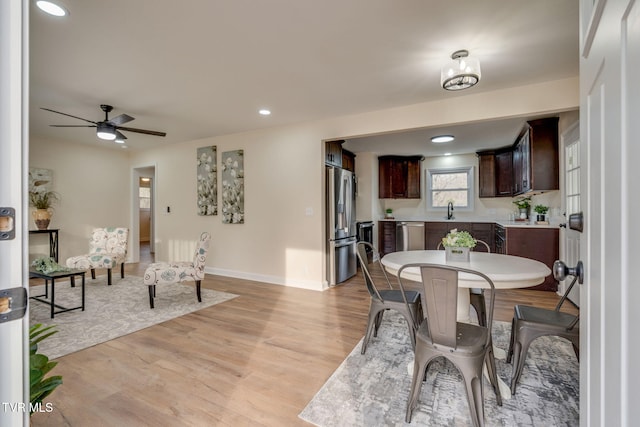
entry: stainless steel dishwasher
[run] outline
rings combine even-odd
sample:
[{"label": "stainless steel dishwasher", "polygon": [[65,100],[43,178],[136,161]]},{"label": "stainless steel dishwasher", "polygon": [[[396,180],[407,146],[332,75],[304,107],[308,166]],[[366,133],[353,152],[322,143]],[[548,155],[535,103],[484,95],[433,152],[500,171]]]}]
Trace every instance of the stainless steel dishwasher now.
[{"label": "stainless steel dishwasher", "polygon": [[408,221],[406,222],[396,222],[396,250],[400,251],[415,250],[425,250],[425,226],[424,222],[418,222]]}]

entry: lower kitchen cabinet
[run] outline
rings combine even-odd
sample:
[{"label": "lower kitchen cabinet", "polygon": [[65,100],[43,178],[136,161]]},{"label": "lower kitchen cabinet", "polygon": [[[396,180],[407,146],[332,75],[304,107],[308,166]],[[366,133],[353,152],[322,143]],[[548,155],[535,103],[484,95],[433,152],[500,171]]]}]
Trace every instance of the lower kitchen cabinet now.
[{"label": "lower kitchen cabinet", "polygon": [[391,253],[396,251],[396,221],[378,221],[378,250],[381,256]]},{"label": "lower kitchen cabinet", "polygon": [[[543,263],[552,269],[554,263],[559,257],[559,230],[552,228],[541,228],[537,229],[531,228],[507,227],[503,228],[497,225],[496,230],[496,244],[499,240],[503,240],[505,245],[504,252],[508,255],[520,256],[537,260]],[[534,290],[557,291],[558,284],[551,273],[542,284],[529,288]],[[500,232],[504,232],[504,240],[499,236]]]}]

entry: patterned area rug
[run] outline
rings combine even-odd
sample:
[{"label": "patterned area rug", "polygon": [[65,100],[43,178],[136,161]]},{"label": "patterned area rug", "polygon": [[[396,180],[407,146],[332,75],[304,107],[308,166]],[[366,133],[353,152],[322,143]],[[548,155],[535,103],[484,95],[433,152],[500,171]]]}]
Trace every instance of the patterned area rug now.
[{"label": "patterned area rug", "polygon": [[[41,302],[30,299],[30,324],[42,323],[46,325],[55,324],[59,332],[39,344],[39,351],[54,359],[84,349],[180,316],[235,298],[238,295],[206,289],[201,290],[202,302],[198,303],[194,283],[163,285],[156,288],[155,308],[150,310],[148,290],[141,277],[130,276],[120,279],[118,274],[114,273],[112,286],[107,286],[105,275],[92,280],[88,272],[85,287],[85,311],[78,310],[56,314],[54,319],[50,319],[50,306]],[[56,282],[55,303],[66,307],[81,306],[81,292],[80,279],[76,278],[76,288],[71,288],[69,282]],[[30,287],[30,295],[40,295],[44,293],[44,285]]]},{"label": "patterned area rug", "polygon": [[[365,355],[360,355],[361,341],[352,351],[298,417],[317,426],[463,426],[472,425],[462,378],[452,364],[441,358],[434,361],[428,370],[427,379],[422,386],[418,407],[414,410],[411,425],[404,422],[411,377],[408,372],[409,364],[413,365],[413,355],[404,318],[389,310],[385,315],[377,337],[372,338]],[[569,341],[554,337],[540,337],[530,347],[515,397],[503,401],[503,407],[497,406],[493,389],[485,376],[484,385],[485,426],[579,426],[579,365]],[[494,321],[493,336],[495,345],[507,351],[510,337],[510,323]],[[496,360],[498,375],[510,385],[511,365],[504,360]]]}]

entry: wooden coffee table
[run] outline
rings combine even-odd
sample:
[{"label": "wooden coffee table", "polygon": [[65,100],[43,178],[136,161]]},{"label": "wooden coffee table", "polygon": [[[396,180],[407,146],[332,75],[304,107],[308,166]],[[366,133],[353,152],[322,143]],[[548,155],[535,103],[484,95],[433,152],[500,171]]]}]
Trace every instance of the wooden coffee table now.
[{"label": "wooden coffee table", "polygon": [[[85,310],[85,270],[71,269],[69,271],[65,271],[49,273],[44,273],[31,269],[29,273],[29,278],[40,278],[45,280],[45,293],[41,295],[30,296],[30,298],[41,302],[50,305],[51,309],[51,318],[54,318],[55,314],[66,312],[79,309],[83,311]],[[57,304],[55,304],[55,281],[64,278],[70,278],[71,287],[75,287],[75,276],[80,276],[82,280],[81,289],[81,305],[76,307],[67,308]],[[48,301],[49,295],[49,281],[51,281],[51,297]],[[55,310],[57,307],[59,310]]]}]

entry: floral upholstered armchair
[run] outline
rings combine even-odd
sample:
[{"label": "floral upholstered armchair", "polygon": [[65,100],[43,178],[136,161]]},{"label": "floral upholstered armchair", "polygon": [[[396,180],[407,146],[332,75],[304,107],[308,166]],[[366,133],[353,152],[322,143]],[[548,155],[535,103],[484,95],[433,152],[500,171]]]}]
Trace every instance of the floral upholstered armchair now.
[{"label": "floral upholstered armchair", "polygon": [[106,228],[98,228],[93,230],[89,245],[89,254],[71,257],[66,260],[67,267],[78,269],[86,270],[90,269],[92,279],[96,278],[94,269],[103,268],[107,269],[108,285],[112,285],[112,269],[120,265],[121,269],[121,278],[124,278],[124,264],[126,260],[128,240],[128,228],[108,227]]},{"label": "floral upholstered armchair", "polygon": [[201,295],[201,281],[205,275],[204,271],[206,258],[208,252],[211,236],[208,232],[203,232],[197,245],[193,261],[161,262],[150,264],[146,270],[144,276],[144,284],[148,285],[151,309],[154,309],[154,299],[156,295],[156,285],[169,284],[187,281],[194,281],[196,286],[196,293],[198,302],[202,302]]}]

